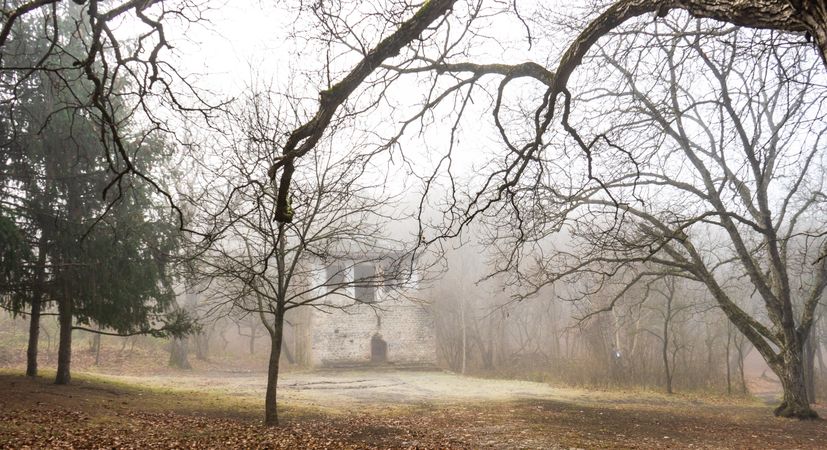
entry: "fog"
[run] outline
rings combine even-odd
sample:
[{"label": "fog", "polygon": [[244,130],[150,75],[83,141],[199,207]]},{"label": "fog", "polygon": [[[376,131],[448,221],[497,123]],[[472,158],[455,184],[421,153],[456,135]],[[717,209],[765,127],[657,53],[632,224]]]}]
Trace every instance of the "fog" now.
[{"label": "fog", "polygon": [[77,0],[71,2],[7,2],[0,30],[0,385],[0,447],[462,448],[723,447],[821,447],[827,436],[817,425],[827,387],[824,292],[827,287],[827,204],[823,142],[827,25],[806,6],[753,7],[752,2],[662,2],[332,1],[236,2],[205,0]]}]

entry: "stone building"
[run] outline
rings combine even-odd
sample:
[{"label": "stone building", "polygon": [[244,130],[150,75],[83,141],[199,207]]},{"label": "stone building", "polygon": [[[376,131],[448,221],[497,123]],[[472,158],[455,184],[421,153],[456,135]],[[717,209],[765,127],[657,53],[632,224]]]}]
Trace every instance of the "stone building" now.
[{"label": "stone building", "polygon": [[[315,289],[314,294],[325,296],[315,307],[298,308],[294,317],[287,318],[292,322],[292,339],[297,362],[304,365],[316,367],[352,365],[382,364],[431,366],[436,364],[436,337],[433,317],[429,308],[411,298],[416,296],[417,282],[411,282],[404,290],[384,285],[381,259],[373,259],[369,262],[359,262],[342,258],[333,264],[315,263],[317,276],[314,284],[321,287]],[[370,280],[363,284],[359,280]]]}]

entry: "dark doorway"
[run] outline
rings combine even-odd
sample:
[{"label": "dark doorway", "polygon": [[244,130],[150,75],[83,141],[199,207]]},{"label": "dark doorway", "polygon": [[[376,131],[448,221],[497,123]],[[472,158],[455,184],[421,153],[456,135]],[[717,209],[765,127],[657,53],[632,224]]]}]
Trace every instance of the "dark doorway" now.
[{"label": "dark doorway", "polygon": [[387,343],[381,338],[379,334],[375,334],[371,340],[371,362],[376,363],[383,363],[387,361]]}]

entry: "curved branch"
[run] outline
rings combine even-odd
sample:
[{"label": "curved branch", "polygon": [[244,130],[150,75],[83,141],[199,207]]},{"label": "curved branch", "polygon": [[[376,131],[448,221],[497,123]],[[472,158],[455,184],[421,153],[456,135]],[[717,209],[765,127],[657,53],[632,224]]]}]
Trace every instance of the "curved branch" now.
[{"label": "curved branch", "polygon": [[383,61],[398,54],[402,48],[408,45],[438,18],[447,13],[457,0],[432,0],[424,3],[413,17],[406,21],[392,34],[383,40],[365,55],[363,59],[338,83],[320,93],[319,108],[314,117],[291,133],[286,142],[281,156],[267,172],[274,185],[278,169],[282,169],[282,174],[277,186],[278,190],[274,219],[280,222],[291,222],[293,215],[288,199],[289,188],[294,170],[294,159],[303,156],[315,146],[327,128],[337,109],[373,71],[381,65]]}]

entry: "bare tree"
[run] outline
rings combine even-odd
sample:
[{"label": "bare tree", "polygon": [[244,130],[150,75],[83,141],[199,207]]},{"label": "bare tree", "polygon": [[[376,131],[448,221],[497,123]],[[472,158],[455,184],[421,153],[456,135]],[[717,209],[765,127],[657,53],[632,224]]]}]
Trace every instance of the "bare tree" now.
[{"label": "bare tree", "polygon": [[266,332],[260,318],[248,313],[247,311],[242,311],[242,316],[238,318],[234,321],[237,329],[237,334],[242,337],[247,338],[248,342],[248,350],[251,356],[255,353],[255,343],[258,338],[264,336]]},{"label": "bare tree", "polygon": [[[123,167],[113,162],[114,184],[126,174],[137,173],[121,141],[118,121],[109,102],[113,87],[125,78],[136,83],[135,105],[148,117],[154,119],[152,96],[154,86],[161,86],[160,98],[180,111],[210,109],[174,66],[164,63],[163,52],[170,47],[164,27],[176,21],[195,22],[201,19],[210,2],[189,0],[125,0],[118,2],[95,0],[76,0],[68,13],[76,21],[87,50],[74,65],[82,68],[96,88],[78,97],[81,103],[96,109],[100,115],[102,127],[113,136],[109,161],[121,161]],[[579,31],[561,55],[554,71],[535,63],[513,65],[448,64],[447,59],[462,42],[475,34],[460,32],[458,40],[448,35],[445,46],[432,46],[446,51],[429,58],[422,54],[408,60],[431,63],[405,70],[476,73],[472,80],[461,84],[472,85],[484,74],[503,75],[502,87],[517,78],[529,76],[550,87],[537,114],[538,137],[519,154],[530,157],[540,149],[539,136],[549,127],[558,95],[564,95],[569,78],[595,43],[625,22],[648,13],[664,18],[671,9],[685,10],[696,17],[720,20],[742,26],[808,34],[813,38],[822,57],[827,50],[827,18],[816,0],[756,0],[748,2],[729,0],[619,0],[598,4],[592,17],[578,25]],[[430,31],[451,25],[448,15],[465,16],[466,25],[479,19],[482,2],[458,2],[454,0],[439,0],[416,4],[398,3],[389,11],[379,11],[379,30],[394,26],[396,30],[372,45],[354,33],[354,28],[343,23],[345,3],[307,5],[300,1],[297,6],[320,20],[328,34],[328,42],[343,42],[349,51],[361,54],[361,60],[338,81],[321,91],[318,111],[294,131],[284,144],[282,155],[268,171],[275,182],[279,169],[276,215],[280,220],[290,221],[288,193],[295,160],[308,153],[321,139],[346,100],[365,83],[370,84],[369,77],[386,62],[410,46],[414,51],[427,49],[416,44],[424,35],[437,40],[447,35]],[[56,0],[20,1],[5,4],[0,37],[0,60],[18,22],[33,18],[44,18],[43,34],[51,37],[58,21],[48,19],[60,13],[67,2]],[[115,22],[130,19],[146,28],[132,47],[125,45]],[[520,179],[527,165],[516,164],[504,172],[506,179]],[[186,86],[196,102],[191,102],[175,90],[178,85]],[[505,15],[526,23],[515,4]],[[31,71],[48,70],[41,64],[32,64]],[[163,128],[163,120],[152,120],[158,128]],[[527,42],[532,43],[532,32],[528,27]],[[50,52],[61,51],[56,41]],[[457,12],[465,6],[469,11]]]},{"label": "bare tree", "polygon": [[[443,0],[425,2],[419,8],[403,3],[394,11],[363,12],[346,3],[319,4],[310,9],[320,22],[323,33],[322,41],[329,43],[329,49],[358,54],[362,59],[335,84],[330,78],[330,66],[326,72],[328,85],[320,91],[318,111],[291,133],[282,150],[282,155],[267,172],[278,189],[276,216],[281,221],[291,221],[292,215],[287,202],[294,162],[315,147],[342,109],[350,111],[346,101],[362,86],[382,86],[381,93],[400,75],[430,73],[436,78],[444,74],[453,79],[446,89],[434,82],[421,111],[406,122],[399,136],[390,139],[390,145],[399,144],[399,138],[406,127],[446,100],[459,103],[458,116],[465,111],[473,90],[485,75],[501,76],[501,81],[489,94],[495,102],[494,121],[510,156],[493,171],[484,187],[494,189],[494,198],[480,195],[490,190],[484,188],[459,213],[459,226],[464,225],[496,203],[514,195],[510,188],[525,176],[530,176],[529,167],[543,147],[543,137],[555,118],[557,101],[561,96],[564,104],[562,122],[566,122],[569,79],[595,44],[624,23],[651,12],[659,18],[665,17],[672,9],[683,10],[698,18],[709,18],[747,27],[807,34],[808,38],[814,37],[823,61],[827,44],[827,19],[817,2],[780,0],[742,2],[726,0],[623,0],[601,3],[594,9],[597,13],[576,26],[576,34],[562,52],[553,71],[535,62],[515,64],[484,64],[466,61],[451,62],[470,53],[468,41],[478,36],[478,29],[488,24],[480,17],[505,16],[526,26],[529,48],[534,42],[532,31],[518,9],[516,2],[505,10],[498,5],[486,6],[483,1],[467,2]],[[500,120],[501,104],[506,87],[524,77],[533,78],[547,88],[533,115],[533,134],[520,145],[514,143]],[[374,44],[366,40],[358,30],[364,27],[386,28],[389,17],[397,29]],[[361,17],[358,29],[351,27],[345,19],[350,11]],[[403,58],[395,58],[408,46],[412,46]],[[382,24],[365,23],[372,16]],[[451,33],[451,25],[458,25],[459,32]],[[390,59],[401,59],[400,63],[386,64]],[[398,20],[406,14],[412,14],[407,20]],[[589,148],[583,148],[586,155],[590,155]],[[380,68],[380,74],[371,75]]]},{"label": "bare tree", "polygon": [[[375,185],[362,184],[359,179],[369,169],[370,161],[331,151],[314,151],[296,171],[297,182],[291,196],[291,204],[308,212],[290,223],[272,221],[275,192],[266,186],[261,167],[269,163],[273,148],[280,137],[285,115],[271,110],[266,93],[251,97],[233,120],[238,134],[230,137],[229,148],[222,151],[221,177],[205,195],[197,200],[201,210],[213,216],[205,221],[218,231],[208,248],[203,250],[198,261],[198,271],[207,283],[213,308],[257,317],[271,339],[265,407],[265,424],[278,425],[277,388],[286,314],[297,308],[312,307],[322,311],[364,305],[381,309],[385,301],[416,280],[413,271],[415,263],[399,242],[387,238],[384,233],[388,223],[400,219],[386,212],[392,211],[392,199],[383,190],[381,181]],[[248,164],[252,158],[259,164]]]},{"label": "bare tree", "polygon": [[657,330],[647,330],[661,343],[660,350],[664,373],[664,385],[666,393],[673,394],[673,383],[677,354],[684,349],[685,343],[681,342],[678,334],[674,329],[677,323],[683,322],[678,317],[694,305],[684,297],[687,293],[682,291],[679,280],[674,276],[666,276],[660,279],[654,279],[660,282],[649,291],[658,295],[662,301],[658,306],[648,306],[657,314],[660,323]]},{"label": "bare tree", "polygon": [[[555,72],[533,62],[508,65],[457,61],[470,53],[464,35],[475,35],[475,21],[486,8],[478,2],[459,12],[457,2],[428,2],[388,37],[372,46],[341,27],[328,26],[330,40],[346,48],[370,48],[356,68],[321,93],[319,111],[291,134],[270,174],[278,186],[277,218],[289,222],[286,204],[293,162],[312,148],[359,84],[384,87],[407,75],[434,80],[420,111],[404,121],[400,133],[389,139],[389,146],[398,145],[405,128],[449,101],[454,103],[451,139],[445,166],[438,165],[432,175],[424,177],[426,192],[450,166],[457,128],[476,88],[493,101],[493,124],[507,152],[494,166],[485,180],[468,192],[468,202],[451,202],[439,236],[454,235],[474,218],[485,214],[500,222],[505,214],[516,229],[516,242],[525,242],[528,231],[543,236],[562,227],[583,209],[593,209],[577,225],[591,229],[592,242],[612,231],[613,236],[581,264],[563,264],[581,269],[596,263],[612,266],[630,259],[662,263],[706,285],[725,312],[784,380],[785,398],[777,414],[804,418],[814,415],[801,394],[801,333],[812,326],[812,311],[824,287],[821,281],[814,283],[798,321],[793,316],[793,301],[787,280],[785,241],[805,233],[817,236],[822,230],[798,228],[798,219],[821,201],[817,190],[795,180],[776,204],[768,188],[777,179],[814,180],[810,163],[817,153],[820,132],[810,127],[815,117],[811,77],[825,65],[784,35],[744,33],[746,41],[766,43],[746,58],[727,51],[705,37],[730,32],[721,26],[675,29],[668,20],[654,21],[675,39],[651,38],[643,20],[621,27],[627,20],[652,11],[662,18],[673,8],[684,9],[696,17],[711,17],[739,25],[793,32],[809,32],[823,46],[813,4],[781,2],[762,3],[752,2],[613,2],[586,24],[561,54]],[[692,226],[718,228],[732,253],[722,257],[723,265],[739,263],[764,300],[771,327],[743,311],[723,289],[714,274],[717,267],[708,261],[687,233]],[[595,68],[599,82],[612,83],[602,72],[619,73],[622,97],[600,87],[591,92],[594,100],[611,98],[616,104],[631,98],[636,109],[619,108],[628,118],[616,120],[608,130],[598,122],[606,110],[593,111],[591,123],[574,110],[586,96],[572,97],[575,69],[587,70],[599,37],[632,40],[622,53],[599,50],[610,66]],[[434,21],[450,8],[453,16],[441,20],[459,22],[460,33],[432,31],[428,40],[391,64],[383,61],[397,55],[402,41],[427,29],[422,18]],[[506,89],[526,76],[541,83],[546,90],[534,107],[506,108]],[[695,200],[693,213],[676,214],[678,202],[656,210],[639,198],[670,189],[678,190],[672,201],[688,195]],[[690,74],[680,68],[691,55],[714,75],[703,82],[720,101],[688,88]],[[553,121],[560,120],[571,155],[583,155],[585,159],[545,157]],[[629,59],[652,70],[661,79],[641,81]],[[803,152],[790,155],[798,131],[805,143]],[[506,251],[506,268],[513,269],[521,254]],[[618,145],[622,126],[638,135]],[[321,14],[323,23],[335,23],[341,15]],[[674,176],[683,170],[695,173],[689,182]],[[649,88],[664,82],[672,88],[649,93]],[[655,49],[649,57],[627,49]],[[733,158],[730,142],[736,142],[742,151]],[[499,83],[483,83],[483,77],[499,77]],[[606,253],[620,252],[624,258],[600,257]],[[539,263],[540,274],[553,263]],[[663,143],[673,144],[674,151],[661,149]],[[729,48],[747,48],[746,44],[735,42]],[[598,211],[610,216],[594,221]],[[752,103],[746,97],[764,99]]]},{"label": "bare tree", "polygon": [[[625,44],[604,51],[592,62],[605,61],[613,74],[604,79],[605,88],[591,89],[575,100],[582,114],[576,127],[589,133],[582,137],[572,124],[569,142],[578,147],[589,141],[592,154],[615,164],[593,172],[590,163],[575,175],[576,160],[564,165],[571,184],[560,183],[560,172],[547,174],[536,192],[526,192],[525,199],[548,205],[532,215],[547,229],[565,229],[577,240],[573,250],[545,259],[525,281],[539,286],[585,272],[595,275],[598,286],[623,269],[645,261],[705,285],[729,320],[745,335],[783,382],[785,399],[775,413],[785,416],[812,417],[803,385],[802,346],[814,321],[814,309],[823,295],[827,273],[823,245],[810,263],[815,277],[798,293],[791,289],[790,278],[799,260],[792,242],[824,235],[823,225],[812,220],[823,211],[821,139],[825,131],[814,97],[822,95],[812,82],[821,64],[801,53],[795,46],[769,45],[749,54],[756,36],[720,26],[708,29],[696,21],[683,20],[661,24],[650,37],[633,31],[617,37]],[[734,273],[747,279],[763,304],[759,314],[751,314],[725,284]],[[703,44],[701,37],[713,32],[719,34],[720,45]],[[631,284],[645,282],[655,274],[640,269]],[[599,179],[592,187],[582,188],[581,178]],[[529,242],[517,233],[514,242]]]}]

